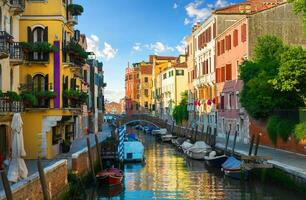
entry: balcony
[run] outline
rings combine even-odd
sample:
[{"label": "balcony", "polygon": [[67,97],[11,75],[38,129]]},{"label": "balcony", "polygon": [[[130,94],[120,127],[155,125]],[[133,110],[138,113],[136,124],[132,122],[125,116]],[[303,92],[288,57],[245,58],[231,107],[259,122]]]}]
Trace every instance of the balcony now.
[{"label": "balcony", "polygon": [[25,6],[25,0],[9,0],[8,3],[8,4],[10,8],[10,12],[14,15],[18,15],[24,12]]},{"label": "balcony", "polygon": [[17,42],[15,42],[10,45],[10,63],[11,65],[15,65],[22,64],[24,60],[24,54],[23,49],[21,43]]},{"label": "balcony", "polygon": [[13,37],[5,31],[0,31],[0,59],[8,58],[9,56],[10,47],[10,43],[12,43],[12,41]]},{"label": "balcony", "polygon": [[73,15],[70,13],[69,12],[67,23],[73,26],[78,24],[78,16],[77,15]]},{"label": "balcony", "polygon": [[14,101],[9,98],[9,97],[4,94],[1,98],[0,96],[0,114],[5,114],[6,116],[6,113],[13,112],[23,112],[24,108],[23,110],[23,103],[20,101]]},{"label": "balcony", "polygon": [[199,77],[193,80],[193,86],[196,87],[208,86],[209,87],[214,85],[215,83],[215,72],[207,74],[206,74]]}]

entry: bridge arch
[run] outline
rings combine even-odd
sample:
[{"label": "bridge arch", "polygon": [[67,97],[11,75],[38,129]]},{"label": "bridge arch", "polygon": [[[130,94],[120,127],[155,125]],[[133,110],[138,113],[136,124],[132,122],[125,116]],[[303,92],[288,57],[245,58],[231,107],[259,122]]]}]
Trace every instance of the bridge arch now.
[{"label": "bridge arch", "polygon": [[162,120],[162,119],[152,116],[144,114],[135,114],[131,115],[126,115],[121,117],[117,119],[117,125],[119,126],[132,123],[132,122],[136,122],[141,121],[148,123],[160,128],[167,128],[167,122]]}]

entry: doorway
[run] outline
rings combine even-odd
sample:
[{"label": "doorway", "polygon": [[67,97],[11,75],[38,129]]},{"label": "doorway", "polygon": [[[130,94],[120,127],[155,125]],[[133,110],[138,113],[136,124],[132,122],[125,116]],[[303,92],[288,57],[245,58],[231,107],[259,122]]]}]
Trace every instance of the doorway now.
[{"label": "doorway", "polygon": [[7,136],[6,125],[0,125],[0,155],[6,157],[8,153],[7,142]]}]

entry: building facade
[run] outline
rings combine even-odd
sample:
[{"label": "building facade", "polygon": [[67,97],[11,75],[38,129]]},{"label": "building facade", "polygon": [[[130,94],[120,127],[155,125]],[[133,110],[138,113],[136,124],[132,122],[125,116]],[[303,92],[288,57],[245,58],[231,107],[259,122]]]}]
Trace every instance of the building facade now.
[{"label": "building facade", "polygon": [[127,67],[125,70],[125,98],[126,114],[136,114],[139,109],[139,97],[140,99],[139,92],[140,86],[139,71],[139,67],[136,66],[138,65],[132,65],[130,68],[129,63]]},{"label": "building facade", "polygon": [[152,64],[148,62],[143,62],[139,63],[139,85],[140,83],[139,90],[139,107],[140,112],[145,113],[149,113],[152,109]]}]

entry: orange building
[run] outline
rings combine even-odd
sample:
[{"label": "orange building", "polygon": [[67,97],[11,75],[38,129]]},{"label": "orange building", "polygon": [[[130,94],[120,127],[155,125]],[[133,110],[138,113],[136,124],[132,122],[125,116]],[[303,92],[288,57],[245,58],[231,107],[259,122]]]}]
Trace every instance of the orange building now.
[{"label": "orange building", "polygon": [[139,89],[140,85],[139,72],[139,68],[134,65],[131,68],[128,63],[128,65],[125,71],[125,98],[126,114],[134,114],[138,111],[139,105]]}]

